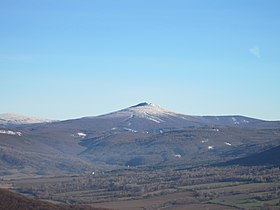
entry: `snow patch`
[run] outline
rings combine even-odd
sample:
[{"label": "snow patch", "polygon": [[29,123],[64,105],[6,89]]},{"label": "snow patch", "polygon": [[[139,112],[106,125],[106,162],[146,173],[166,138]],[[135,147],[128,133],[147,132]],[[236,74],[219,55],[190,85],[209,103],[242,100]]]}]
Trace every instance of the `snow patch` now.
[{"label": "snow patch", "polygon": [[152,121],[157,123],[161,123],[162,122],[158,120],[150,117],[148,117],[146,118]]},{"label": "snow patch", "polygon": [[73,134],[70,136],[74,137],[78,138],[76,137],[80,138],[84,138],[88,135],[86,134],[81,132],[77,132],[79,133]]},{"label": "snow patch", "polygon": [[128,128],[124,127],[123,129],[127,131],[128,131],[135,133],[139,131]]},{"label": "snow patch", "polygon": [[226,145],[231,146],[232,146],[232,144],[228,142],[224,142]]},{"label": "snow patch", "polygon": [[175,154],[174,157],[176,158],[180,158],[183,157],[179,154]]},{"label": "snow patch", "polygon": [[204,139],[206,140],[202,140],[201,143],[205,143],[209,141],[209,139]]},{"label": "snow patch", "polygon": [[81,137],[86,137],[87,135],[87,134],[80,132],[76,134]]},{"label": "snow patch", "polygon": [[214,148],[214,146],[208,146],[208,150],[213,150]]},{"label": "snow patch", "polygon": [[16,136],[20,136],[23,134],[21,132],[17,132],[9,130],[0,130],[0,134],[12,135]]},{"label": "snow patch", "polygon": [[233,120],[234,124],[240,124],[235,117],[232,117],[232,122]]}]

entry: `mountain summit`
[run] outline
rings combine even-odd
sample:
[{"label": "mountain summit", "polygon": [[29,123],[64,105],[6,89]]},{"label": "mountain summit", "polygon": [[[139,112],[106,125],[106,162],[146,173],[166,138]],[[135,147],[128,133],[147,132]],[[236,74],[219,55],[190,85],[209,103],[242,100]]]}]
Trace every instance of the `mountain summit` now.
[{"label": "mountain summit", "polygon": [[145,121],[148,121],[154,123],[164,123],[170,120],[171,117],[178,117],[179,114],[174,113],[170,111],[166,110],[162,108],[158,105],[151,103],[144,102],[133,106],[114,112],[104,115],[98,117],[105,118],[122,118],[126,119],[123,121],[130,121],[131,123],[131,120],[136,121],[134,120],[139,119],[146,120],[141,123],[148,123]]},{"label": "mountain summit", "polygon": [[139,107],[147,106],[151,105],[151,103],[143,102],[141,103],[140,103],[136,105],[130,107],[130,108]]},{"label": "mountain summit", "polygon": [[162,108],[158,105],[151,103],[143,102],[145,103],[140,103],[134,106],[132,106],[126,109],[120,111],[129,111],[137,115],[148,115],[146,114],[155,115],[174,115],[175,113],[168,111]]}]

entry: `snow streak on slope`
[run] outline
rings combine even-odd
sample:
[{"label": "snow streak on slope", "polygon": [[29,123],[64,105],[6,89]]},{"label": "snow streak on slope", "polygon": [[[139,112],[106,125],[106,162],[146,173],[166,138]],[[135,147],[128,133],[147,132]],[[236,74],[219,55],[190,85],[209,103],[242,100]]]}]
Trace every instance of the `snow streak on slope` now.
[{"label": "snow streak on slope", "polygon": [[8,130],[0,130],[0,134],[12,135],[16,136],[14,135],[18,136],[21,136],[23,134],[21,132]]}]

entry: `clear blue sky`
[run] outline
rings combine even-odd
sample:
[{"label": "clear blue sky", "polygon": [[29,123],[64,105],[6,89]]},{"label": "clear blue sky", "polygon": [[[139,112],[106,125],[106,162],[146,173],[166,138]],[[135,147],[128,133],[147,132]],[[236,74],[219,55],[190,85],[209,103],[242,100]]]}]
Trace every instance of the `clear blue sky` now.
[{"label": "clear blue sky", "polygon": [[97,115],[120,109],[144,101],[152,102],[172,111],[195,115],[220,115],[237,114],[266,119],[280,119],[280,0],[99,0],[0,0],[0,73],[1,77],[0,88],[1,97],[0,113],[10,112],[55,119],[63,119]]}]

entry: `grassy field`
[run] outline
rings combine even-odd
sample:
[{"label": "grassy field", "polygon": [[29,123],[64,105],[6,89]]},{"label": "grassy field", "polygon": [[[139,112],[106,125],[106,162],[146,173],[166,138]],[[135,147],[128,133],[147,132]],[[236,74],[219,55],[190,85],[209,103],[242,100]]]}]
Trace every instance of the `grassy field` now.
[{"label": "grassy field", "polygon": [[233,186],[229,182],[228,186],[226,183],[212,183],[208,186],[207,184],[203,185],[193,186],[199,194],[213,195],[214,199],[206,202],[208,203],[216,204],[235,207],[243,209],[258,209],[267,208],[271,207],[280,208],[279,203],[280,205],[280,190],[279,192],[280,186],[280,182],[274,183],[240,183]]},{"label": "grassy field", "polygon": [[242,194],[240,195],[234,195],[222,197],[212,200],[210,203],[221,205],[228,205],[243,209],[266,209],[264,208],[271,209],[278,209],[280,208],[278,204],[279,204],[279,198],[267,201],[260,201],[253,198],[252,197],[251,195]]}]

